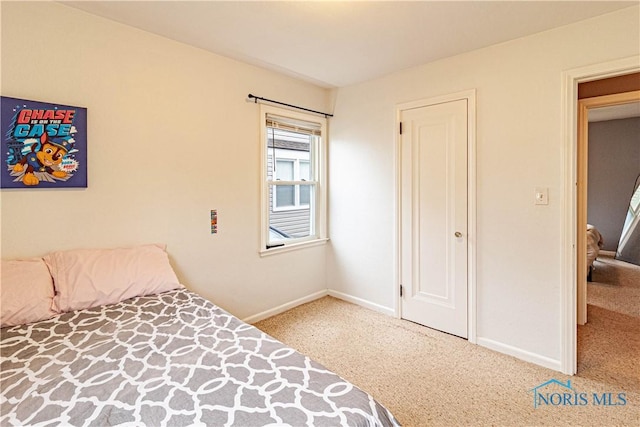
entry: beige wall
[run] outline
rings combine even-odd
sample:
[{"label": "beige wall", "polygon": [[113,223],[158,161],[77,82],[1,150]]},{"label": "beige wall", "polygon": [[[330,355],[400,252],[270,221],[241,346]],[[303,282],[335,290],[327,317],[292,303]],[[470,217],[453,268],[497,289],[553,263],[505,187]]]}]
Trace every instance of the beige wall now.
[{"label": "beige wall", "polygon": [[[326,111],[330,98],[327,90],[275,73],[228,59],[78,11],[56,3],[2,2],[2,95],[86,107],[88,111],[88,188],[84,190],[2,190],[2,257],[39,256],[51,250],[84,247],[108,247],[150,242],[165,242],[179,277],[187,285],[240,317],[246,317],[325,289],[325,247],[320,247],[264,258],[259,258],[259,107],[245,101],[248,92]],[[218,209],[219,235],[210,235],[210,209]]]},{"label": "beige wall", "polygon": [[[477,337],[479,343],[560,370],[561,338],[561,306],[564,209],[564,141],[561,134],[562,71],[635,55],[640,52],[639,8],[633,7],[593,19],[417,67],[337,91],[330,143],[330,194],[331,244],[327,260],[327,284],[335,291],[368,301],[389,311],[395,310],[397,290],[395,239],[396,203],[396,108],[397,104],[473,89],[477,90],[476,236],[477,270]],[[549,187],[549,206],[534,206],[534,187]]]}]

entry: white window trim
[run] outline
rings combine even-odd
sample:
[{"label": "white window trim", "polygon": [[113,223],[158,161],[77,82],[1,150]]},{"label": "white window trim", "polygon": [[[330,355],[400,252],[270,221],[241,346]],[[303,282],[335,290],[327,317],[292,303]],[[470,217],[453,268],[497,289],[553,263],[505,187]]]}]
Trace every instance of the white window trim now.
[{"label": "white window trim", "polygon": [[311,240],[297,240],[283,246],[269,249],[263,249],[259,252],[261,257],[269,256],[277,254],[290,252],[295,251],[306,248],[323,245],[330,239],[326,238],[318,238]]},{"label": "white window trim", "polygon": [[[260,256],[265,256],[283,253],[324,244],[328,241],[327,234],[327,222],[326,218],[327,206],[327,174],[326,170],[327,154],[327,123],[326,118],[263,104],[260,104],[260,159],[261,219],[260,242],[259,252]],[[266,120],[267,114],[286,117],[303,121],[319,123],[321,127],[321,140],[318,147],[313,148],[317,151],[317,155],[312,156],[313,165],[312,170],[317,170],[317,181],[315,181],[316,201],[315,210],[311,213],[315,223],[315,235],[298,239],[293,239],[282,246],[266,249],[269,239],[269,213],[269,184],[267,180],[267,146]],[[308,183],[314,181],[304,181]]]}]

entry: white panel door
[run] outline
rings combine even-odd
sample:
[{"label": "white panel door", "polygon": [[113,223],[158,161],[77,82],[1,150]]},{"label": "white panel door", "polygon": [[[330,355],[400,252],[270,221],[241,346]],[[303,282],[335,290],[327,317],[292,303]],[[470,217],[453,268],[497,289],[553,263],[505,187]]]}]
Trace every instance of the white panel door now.
[{"label": "white panel door", "polygon": [[468,156],[467,99],[462,99],[400,111],[402,133],[400,138],[401,150],[401,275],[402,293],[401,302],[402,318],[467,339],[467,167]]}]

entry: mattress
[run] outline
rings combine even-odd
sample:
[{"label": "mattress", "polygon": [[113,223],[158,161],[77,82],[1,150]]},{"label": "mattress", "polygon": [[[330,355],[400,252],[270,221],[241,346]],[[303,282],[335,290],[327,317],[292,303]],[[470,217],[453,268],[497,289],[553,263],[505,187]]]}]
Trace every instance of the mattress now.
[{"label": "mattress", "polygon": [[49,320],[1,329],[0,349],[0,425],[51,425],[106,426],[125,424],[162,426],[204,425],[215,426],[264,426],[268,425],[313,426],[393,426],[398,424],[393,415],[370,395],[312,360],[235,317],[196,294],[185,289],[179,289],[152,296],[137,297],[114,304],[65,313]]},{"label": "mattress", "polygon": [[596,227],[590,224],[587,224],[586,242],[587,244],[587,268],[591,267],[599,254],[600,249],[603,247],[604,242],[602,236]]}]

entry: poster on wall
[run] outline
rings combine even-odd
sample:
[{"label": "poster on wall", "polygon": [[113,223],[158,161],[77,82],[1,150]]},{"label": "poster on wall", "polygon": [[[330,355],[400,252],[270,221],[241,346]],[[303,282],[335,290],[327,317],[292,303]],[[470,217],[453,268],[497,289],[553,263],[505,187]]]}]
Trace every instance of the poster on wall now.
[{"label": "poster on wall", "polygon": [[86,108],[34,101],[2,96],[0,100],[1,104],[1,170],[0,179],[2,188],[87,188],[87,112]]}]

